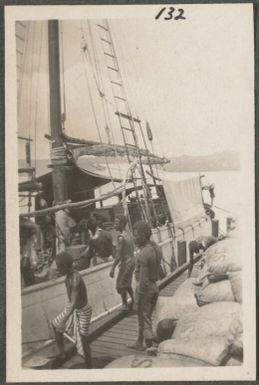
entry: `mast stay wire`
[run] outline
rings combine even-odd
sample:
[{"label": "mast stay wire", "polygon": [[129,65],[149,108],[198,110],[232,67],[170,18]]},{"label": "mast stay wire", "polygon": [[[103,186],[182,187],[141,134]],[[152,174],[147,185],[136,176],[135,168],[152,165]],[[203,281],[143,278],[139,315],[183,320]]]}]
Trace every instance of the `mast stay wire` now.
[{"label": "mast stay wire", "polygon": [[[31,33],[32,25],[32,24],[31,20],[28,24],[27,44],[26,49],[26,54],[24,60],[24,75],[23,86],[21,89],[20,100],[18,101],[19,105],[18,121],[19,127],[19,135],[23,134],[27,137],[28,125],[28,106],[29,90],[30,86],[29,82],[30,78],[28,74],[25,78],[25,73],[29,74],[30,66],[30,43],[31,39],[29,39],[29,37]],[[21,111],[23,111],[23,114],[21,114]]]},{"label": "mast stay wire", "polygon": [[[119,111],[117,102],[115,97],[115,93],[114,92],[113,87],[111,87],[112,94],[114,102],[114,105],[115,111]],[[128,114],[129,116],[130,114],[129,109],[127,105],[127,101],[125,104],[126,110]],[[108,70],[108,74],[109,82],[112,84],[111,82],[112,80],[109,72]],[[105,61],[107,65],[108,65],[106,57],[105,56]],[[102,45],[103,50],[105,53],[105,50],[103,44]],[[114,47],[113,49],[113,54],[115,57]],[[107,29],[109,29],[109,26],[107,22]],[[124,92],[125,95],[125,90],[123,88],[122,91]],[[100,34],[99,32],[99,37],[101,38]],[[125,100],[126,99],[126,95],[123,96],[125,96]],[[122,85],[122,82],[121,83]]]},{"label": "mast stay wire", "polygon": [[34,137],[35,141],[34,146],[34,155],[35,167],[35,171],[36,173],[36,168],[37,162],[36,158],[37,152],[37,132],[38,112],[38,107],[39,87],[39,77],[41,60],[43,41],[43,22],[41,22],[40,35],[40,42],[39,53],[38,57],[39,57],[37,68],[36,90],[35,101],[35,107],[34,126]]},{"label": "mast stay wire", "polygon": [[[91,89],[90,87],[88,74],[87,69],[87,63],[86,58],[81,49],[81,53],[84,64],[84,70],[87,82],[88,93],[92,111],[93,111],[94,119],[97,130],[100,143],[103,143],[102,140],[99,124],[97,118],[96,112],[94,106],[93,99],[91,93]],[[105,160],[111,180],[113,187],[116,188],[111,172],[106,155],[105,156]]]},{"label": "mast stay wire", "polygon": [[[97,53],[95,47],[90,21],[89,20],[87,21],[88,25],[90,40],[92,45],[93,53],[93,57],[95,64],[96,72],[99,83],[101,86],[103,91],[102,94],[99,92],[101,98],[104,114],[106,126],[110,130],[111,134],[111,141],[114,148],[115,153],[115,157],[118,158],[118,154],[116,145],[114,137],[113,126],[111,122],[110,111],[108,107],[108,105],[107,98],[103,97],[105,96],[105,88],[100,67],[98,61],[97,57]],[[120,165],[118,162],[118,166],[120,178],[122,178],[122,173]]]},{"label": "mast stay wire", "polygon": [[[131,96],[131,108],[133,111],[134,116],[138,119],[139,117],[134,99],[134,95],[133,88],[126,75],[127,73],[124,63],[126,63],[126,56],[124,51],[123,44],[121,44],[120,39],[117,39],[117,41],[118,47],[121,53],[121,57],[122,59],[120,63],[120,67],[122,68],[122,72],[124,73],[124,77],[125,84],[127,88],[130,92],[129,92]],[[136,78],[139,78],[135,67],[133,61],[132,62],[134,71],[135,71]],[[126,91],[124,87],[123,86],[123,90],[125,98],[126,99],[128,100],[128,95],[126,95]],[[120,32],[123,39],[126,41],[124,37],[123,31],[123,27]],[[143,140],[144,139],[142,139],[144,147],[145,149],[145,144]],[[108,22],[107,20],[107,25],[109,25]],[[129,110],[128,113],[130,115]]]},{"label": "mast stay wire", "polygon": [[[122,72],[124,73],[124,80],[127,88],[130,92],[131,96],[133,96],[132,89],[132,87],[126,76],[127,72],[125,68],[124,62],[125,64],[126,62],[126,60],[124,52],[123,46],[120,41],[120,39],[117,39],[117,43],[119,50],[120,50],[122,59],[120,63],[120,67],[122,68]],[[136,106],[134,100],[135,99],[131,97],[131,108],[136,118],[138,118],[138,116]],[[123,27],[120,32],[122,37],[123,37]],[[126,96],[126,93],[125,94]]]},{"label": "mast stay wire", "polygon": [[[137,119],[139,116],[136,106],[136,104],[134,101],[134,89],[130,83],[128,81],[126,76],[125,78],[128,88],[131,92],[132,100],[132,105],[134,113]],[[129,55],[129,61],[131,61],[131,68],[133,69],[134,75],[137,81],[140,82],[140,78],[137,71],[136,66],[134,62],[133,57],[132,55]],[[125,58],[124,46],[119,40],[119,47],[121,52],[122,58],[122,68],[125,74],[127,73],[125,69],[124,62],[126,63]],[[123,28],[121,28],[121,36],[122,40],[126,42],[125,36]],[[143,114],[146,122],[147,120],[146,111],[142,109],[142,116]],[[159,178],[158,166],[155,163],[156,174],[157,172],[157,177]],[[151,150],[154,155],[154,149],[153,143],[151,140]]]},{"label": "mast stay wire", "polygon": [[[115,145],[115,142],[109,112],[108,104],[110,104],[115,111],[117,109],[115,104],[110,101],[106,96],[104,90],[104,86],[101,75],[98,73],[101,73],[96,56],[92,34],[90,26],[90,22],[88,20],[88,26],[90,39],[94,55],[95,66],[93,65],[90,53],[88,49],[88,46],[86,42],[83,24],[81,21],[81,25],[82,44],[81,49],[89,63],[92,70],[91,74],[92,74],[96,87],[101,98],[104,116],[105,122],[111,130],[112,140],[114,144],[115,154],[117,154],[117,149]],[[107,158],[105,154],[105,161],[114,187],[114,183],[109,164],[109,163]],[[119,173],[121,178],[121,169],[119,163]],[[96,75],[94,70],[94,69],[96,69]]]},{"label": "mast stay wire", "polygon": [[60,49],[61,53],[61,65],[62,83],[62,92],[63,110],[63,115],[62,119],[63,127],[62,127],[64,130],[64,126],[66,118],[66,96],[65,81],[65,77],[64,58],[64,44],[63,25],[63,20],[59,21],[60,27],[60,37],[61,45]]},{"label": "mast stay wire", "polygon": [[[90,41],[92,46],[93,54],[94,66],[93,66],[90,53],[88,50],[89,60],[92,66],[93,72],[95,67],[96,71],[96,75],[98,79],[99,85],[100,85],[98,90],[101,98],[102,105],[104,116],[106,127],[107,128],[111,130],[113,143],[115,141],[114,140],[111,122],[110,118],[109,111],[107,104],[107,99],[105,96],[105,89],[104,84],[101,73],[100,67],[98,63],[97,57],[97,53],[95,47],[92,31],[91,25],[89,21],[88,19],[88,26]],[[115,151],[115,156],[117,156],[117,149],[115,145],[116,144],[113,144]],[[121,176],[121,171],[120,166],[119,164],[119,168],[120,178]],[[102,89],[102,92],[99,90]],[[108,164],[108,159],[107,162]]]},{"label": "mast stay wire", "polygon": [[89,51],[88,50],[88,46],[86,42],[85,35],[83,27],[83,23],[81,21],[81,25],[82,43],[83,43],[81,49],[82,47],[83,52],[88,56],[89,63],[92,69],[92,75],[98,91],[101,97],[105,99],[107,102],[109,104],[115,108],[117,107],[106,97],[106,96],[103,89],[102,91],[102,89],[98,79],[96,78],[98,77],[97,74],[95,74],[94,68]]},{"label": "mast stay wire", "polygon": [[[28,68],[29,72],[29,82],[28,87],[29,85],[28,96],[28,101],[27,99],[28,108],[26,109],[28,114],[27,116],[28,120],[26,127],[28,127],[29,133],[29,139],[31,139],[31,133],[33,121],[32,106],[33,108],[32,97],[33,87],[35,74],[34,73],[34,53],[36,37],[36,31],[35,22],[32,22],[33,36],[31,51],[31,55],[30,68]],[[29,166],[31,166],[31,145],[30,141],[26,143],[26,160]],[[31,205],[31,192],[29,192],[28,197],[28,203],[27,201],[28,210],[30,213]],[[29,155],[27,155],[27,144],[29,148]]]},{"label": "mast stay wire", "polygon": [[[49,133],[50,131],[50,103],[47,103],[47,122],[49,129]],[[45,35],[46,35],[45,39],[47,42],[48,38],[48,23],[46,23],[45,26]],[[48,145],[50,157],[51,159],[52,147],[51,141],[47,141]],[[45,57],[46,59],[46,63],[45,63],[48,73],[49,71],[49,63],[48,56],[46,53]],[[48,96],[50,91],[49,88],[49,83],[47,86],[48,92]]]},{"label": "mast stay wire", "polygon": [[28,26],[27,26],[24,38],[25,43],[24,44],[24,49],[21,68],[19,85],[18,90],[17,96],[18,100],[17,111],[18,109],[18,122],[19,120],[20,111],[22,96],[22,86],[24,81],[25,67],[27,60],[28,62],[28,57],[27,53],[28,49],[29,31],[30,31],[31,24],[30,22],[26,22],[28,23]]},{"label": "mast stay wire", "polygon": [[[119,65],[115,52],[114,43],[112,37],[108,20],[105,20],[106,24],[106,29],[109,35],[109,36],[111,43],[111,49],[114,60],[114,62],[117,68],[118,74],[119,79],[122,86],[121,88],[124,98],[126,111],[129,116],[131,116],[131,113],[125,88],[124,88],[123,84],[123,80],[119,69]],[[140,209],[145,219],[146,218],[147,219],[145,210],[144,210],[142,206],[139,198],[138,189],[135,189],[137,199],[139,206]],[[116,99],[113,87],[111,87],[113,97],[115,104],[116,111],[119,111],[118,104],[118,103]],[[131,128],[133,133],[135,133],[135,127],[134,120],[130,119],[129,122]],[[132,175],[132,182],[134,187],[136,187],[136,183],[134,177],[135,169],[131,169]],[[123,131],[120,120],[120,116],[119,119],[121,129],[122,139],[125,144],[125,140]],[[112,79],[109,71],[108,70],[108,75],[110,83],[112,84]],[[134,136],[135,138],[135,143],[137,149],[138,145],[136,136]],[[103,39],[102,41],[101,39],[102,43],[103,52],[105,52],[105,49],[103,43]],[[105,59],[108,68],[109,66],[107,60],[107,56]],[[130,162],[129,151],[128,153],[128,160],[130,164]],[[145,187],[143,191],[145,195]],[[99,33],[100,38],[101,38],[100,34],[100,30]],[[139,168],[142,170],[142,167]]]},{"label": "mast stay wire", "polygon": [[[122,68],[124,72],[125,83],[127,84],[129,90],[131,90],[131,87],[128,82],[124,65],[124,60],[126,61],[124,55],[124,50],[121,46],[122,62]],[[140,132],[142,140],[144,147],[148,150],[146,143],[145,138],[142,127],[140,121],[139,126]],[[123,86],[124,96],[125,94],[126,103],[128,110],[128,114],[131,115],[130,110],[129,104],[128,97],[126,93],[126,90]],[[135,113],[136,118],[138,118],[138,116],[134,102],[132,102],[133,110],[134,115]],[[111,41],[113,42],[110,26],[108,20],[106,20],[107,25],[110,32]],[[152,205],[155,217],[156,217],[156,212],[151,199],[151,205]],[[150,170],[152,173],[152,166],[150,165],[150,161],[148,156],[148,163],[150,166]],[[149,189],[146,193],[147,195],[147,200],[148,198],[148,194],[152,195]],[[116,56],[117,68],[119,68],[118,60]],[[133,119],[133,127],[135,131],[135,124]],[[131,92],[131,97],[135,94]],[[145,173],[144,169],[143,171],[143,175]],[[120,72],[120,74],[122,80],[122,76]],[[135,68],[135,72],[136,74],[136,70]],[[154,183],[156,183],[155,181],[154,179]],[[114,47],[114,42],[113,45]]]},{"label": "mast stay wire", "polygon": [[35,22],[32,22],[33,32],[33,36],[32,47],[31,56],[30,79],[29,89],[28,112],[28,124],[29,134],[29,138],[31,138],[31,134],[32,116],[32,92],[34,77],[34,53],[36,36],[35,29]]},{"label": "mast stay wire", "polygon": [[[88,73],[87,68],[90,67],[92,71],[91,72],[95,80],[96,84],[97,85],[98,85],[96,76],[95,77],[94,69],[89,50],[85,37],[82,21],[81,23],[82,43],[81,50],[81,54],[83,59],[85,71],[84,71],[86,75],[88,87],[88,91],[92,110],[94,115],[94,118],[97,129],[100,142],[103,143],[101,135],[100,128],[98,123],[96,114],[92,97],[90,87]],[[113,176],[112,175],[109,163],[106,154],[104,154],[105,161],[109,174],[114,190],[116,188]],[[100,88],[101,87],[97,86],[97,88],[100,94]]]}]

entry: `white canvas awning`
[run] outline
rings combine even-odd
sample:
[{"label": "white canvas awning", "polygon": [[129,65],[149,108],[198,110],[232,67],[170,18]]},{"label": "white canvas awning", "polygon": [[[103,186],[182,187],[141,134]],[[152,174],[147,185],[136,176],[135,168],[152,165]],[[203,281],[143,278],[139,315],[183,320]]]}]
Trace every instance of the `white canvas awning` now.
[{"label": "white canvas awning", "polygon": [[205,215],[200,182],[200,178],[198,177],[191,178],[175,181],[168,179],[163,177],[163,185],[165,193],[171,214],[174,225],[177,228],[184,228],[189,225],[193,224],[197,220],[198,220]]}]

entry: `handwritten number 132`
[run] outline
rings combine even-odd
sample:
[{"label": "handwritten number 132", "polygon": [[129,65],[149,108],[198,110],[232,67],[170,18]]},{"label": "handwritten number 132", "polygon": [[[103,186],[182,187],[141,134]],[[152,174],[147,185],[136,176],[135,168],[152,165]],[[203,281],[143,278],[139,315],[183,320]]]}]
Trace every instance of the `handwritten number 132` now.
[{"label": "handwritten number 132", "polygon": [[[184,14],[184,10],[182,9],[177,9],[178,13],[178,15],[174,16],[173,13],[177,10],[173,7],[169,7],[168,11],[167,12],[167,16],[164,17],[164,20],[169,20],[173,19],[176,20],[183,19],[187,19],[183,16]],[[162,8],[156,16],[155,18],[156,20],[160,18],[160,17],[164,12],[167,8],[165,7],[163,8]]]}]

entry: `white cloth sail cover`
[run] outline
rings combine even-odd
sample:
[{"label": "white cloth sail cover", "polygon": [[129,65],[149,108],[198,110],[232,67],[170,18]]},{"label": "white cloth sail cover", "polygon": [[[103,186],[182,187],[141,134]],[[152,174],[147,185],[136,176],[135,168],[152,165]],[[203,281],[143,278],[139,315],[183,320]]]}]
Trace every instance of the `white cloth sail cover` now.
[{"label": "white cloth sail cover", "polygon": [[163,184],[165,193],[171,214],[173,223],[176,228],[181,228],[183,229],[187,226],[192,224],[203,216],[205,215],[202,196],[200,181],[200,177],[195,177],[187,179],[178,181],[173,181],[166,178],[163,180]]}]

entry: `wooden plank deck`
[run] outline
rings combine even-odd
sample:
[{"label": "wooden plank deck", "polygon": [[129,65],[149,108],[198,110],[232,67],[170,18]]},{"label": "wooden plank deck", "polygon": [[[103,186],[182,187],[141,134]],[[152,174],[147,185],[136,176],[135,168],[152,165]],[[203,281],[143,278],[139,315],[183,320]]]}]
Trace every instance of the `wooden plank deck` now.
[{"label": "wooden plank deck", "polygon": [[[135,354],[136,355],[144,355],[146,352],[137,352],[127,347],[128,344],[132,344],[136,341],[138,328],[137,321],[137,315],[133,313],[124,318],[109,329],[91,343],[91,347],[93,363],[94,368],[102,368],[107,364],[112,361],[123,356]],[[172,296],[176,290],[187,278],[187,271],[184,272],[159,292],[161,296]],[[61,368],[72,369],[84,368],[84,360],[76,355],[63,364]]]}]

